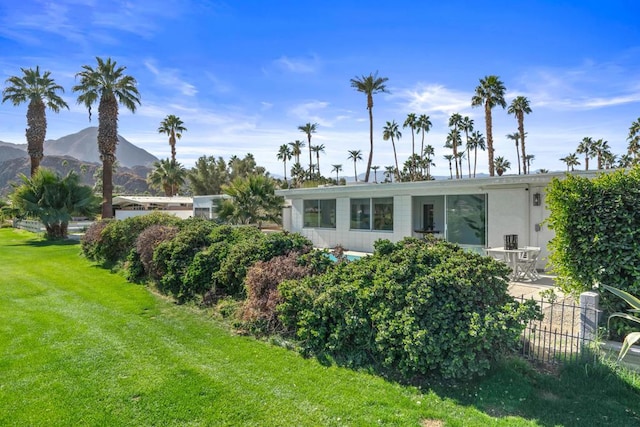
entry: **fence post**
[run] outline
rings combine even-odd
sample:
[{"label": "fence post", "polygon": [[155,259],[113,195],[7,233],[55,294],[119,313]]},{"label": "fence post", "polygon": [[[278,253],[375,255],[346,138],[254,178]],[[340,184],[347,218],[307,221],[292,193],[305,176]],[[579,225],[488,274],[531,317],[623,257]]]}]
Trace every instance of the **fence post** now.
[{"label": "fence post", "polygon": [[590,291],[588,292],[580,293],[580,328],[581,344],[584,345],[596,341],[599,321],[601,311],[599,308],[599,293]]}]

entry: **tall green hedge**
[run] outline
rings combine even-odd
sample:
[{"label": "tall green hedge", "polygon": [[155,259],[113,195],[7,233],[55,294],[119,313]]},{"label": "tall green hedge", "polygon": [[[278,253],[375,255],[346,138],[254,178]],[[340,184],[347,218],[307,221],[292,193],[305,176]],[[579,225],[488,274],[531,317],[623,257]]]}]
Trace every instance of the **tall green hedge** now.
[{"label": "tall green hedge", "polygon": [[[557,276],[557,282],[563,291],[576,295],[583,291],[590,290],[597,284],[606,284],[636,295],[640,294],[640,169],[635,168],[628,171],[620,170],[609,173],[603,173],[592,179],[578,176],[568,175],[563,179],[554,178],[547,188],[546,202],[551,212],[546,224],[555,232],[555,236],[549,243],[551,269]],[[624,302],[606,293],[601,293],[601,303],[608,313],[625,310]],[[621,335],[627,333],[623,321],[615,325],[616,332]]]}]

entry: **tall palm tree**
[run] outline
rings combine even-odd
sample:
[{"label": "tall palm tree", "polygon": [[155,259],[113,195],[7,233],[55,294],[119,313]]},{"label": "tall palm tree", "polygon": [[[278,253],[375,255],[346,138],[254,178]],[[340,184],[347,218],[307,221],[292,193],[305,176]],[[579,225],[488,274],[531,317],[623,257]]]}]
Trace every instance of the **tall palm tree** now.
[{"label": "tall palm tree", "polygon": [[471,136],[469,141],[474,151],[474,160],[473,177],[477,176],[476,175],[477,169],[477,155],[478,149],[485,150],[486,146],[484,136],[478,131],[474,131]]},{"label": "tall palm tree", "polygon": [[387,141],[387,140],[391,139],[394,155],[396,173],[395,177],[397,182],[399,179],[399,170],[396,149],[395,144],[395,140],[398,139],[398,140],[402,137],[402,133],[399,130],[399,126],[393,119],[390,123],[388,120],[383,128],[383,140]]},{"label": "tall palm tree", "polygon": [[498,176],[502,176],[503,173],[511,167],[510,161],[506,159],[502,156],[497,156],[494,160],[495,165],[494,163],[495,170],[498,175]]},{"label": "tall palm tree", "polygon": [[486,138],[488,155],[489,175],[493,177],[495,173],[494,164],[494,152],[492,128],[492,109],[496,106],[506,107],[506,103],[504,96],[506,89],[503,83],[498,76],[490,75],[480,79],[480,83],[476,88],[471,103],[473,107],[480,106],[484,106],[485,114]]},{"label": "tall palm tree", "polygon": [[597,166],[599,170],[604,168],[604,162],[605,158],[611,155],[610,151],[610,147],[607,140],[599,139],[594,143],[594,149],[597,159]]},{"label": "tall palm tree", "polygon": [[595,143],[592,137],[584,137],[582,141],[579,144],[577,148],[576,153],[585,155],[585,170],[589,170],[589,158],[593,158],[595,155]]},{"label": "tall palm tree", "polygon": [[377,183],[377,170],[381,169],[380,168],[380,166],[375,165],[370,168],[374,171],[374,183]]},{"label": "tall palm tree", "polygon": [[46,118],[46,107],[57,113],[62,108],[69,108],[66,102],[57,93],[64,92],[63,88],[56,84],[50,76],[50,72],[46,71],[41,75],[38,65],[35,70],[30,68],[29,69],[21,68],[23,76],[11,76],[6,81],[7,85],[3,91],[2,103],[9,101],[15,106],[28,102],[27,113],[27,127],[26,132],[27,150],[31,160],[31,171],[29,175],[33,176],[39,166],[40,162],[44,155],[44,143],[46,136],[47,123]]},{"label": "tall palm tree", "polygon": [[634,162],[638,162],[638,157],[640,154],[640,116],[636,121],[632,122],[632,123],[629,129],[629,134],[627,140],[629,141],[628,146],[628,154],[633,156]]},{"label": "tall palm tree", "polygon": [[446,138],[445,148],[452,148],[456,174],[455,176],[457,180],[460,176],[458,164],[459,157],[458,154],[457,147],[460,143],[461,136],[459,131],[455,129],[450,129],[450,131]]},{"label": "tall palm tree", "polygon": [[418,117],[417,124],[417,132],[422,134],[421,144],[421,148],[420,152],[423,156],[425,147],[424,144],[425,138],[425,134],[429,132],[432,126],[432,122],[430,120],[430,116],[423,114]]},{"label": "tall palm tree", "polygon": [[181,186],[185,183],[187,175],[187,170],[179,163],[169,159],[163,159],[154,163],[153,167],[147,176],[147,182],[153,187],[163,191],[167,197],[172,197],[177,195]]},{"label": "tall palm tree", "polygon": [[316,133],[318,124],[316,123],[307,123],[304,125],[298,126],[298,130],[299,130],[307,135],[308,144],[309,150],[309,176],[310,178],[313,172],[312,153],[312,149],[311,142],[312,134]]},{"label": "tall palm tree", "polygon": [[[412,143],[412,154],[411,158],[415,160],[415,131],[418,125],[418,119],[415,113],[409,113],[403,124],[403,128],[409,127],[411,129]],[[415,163],[412,160],[410,173],[412,182],[415,179]]]},{"label": "tall palm tree", "polygon": [[530,102],[525,96],[518,96],[513,99],[507,110],[508,114],[514,114],[518,123],[518,130],[521,140],[522,165],[524,174],[528,173],[526,162],[525,140],[526,134],[524,130],[524,115],[531,113]]},{"label": "tall palm tree", "polygon": [[317,158],[316,166],[318,175],[320,176],[320,168],[319,159],[320,153],[324,153],[325,151],[325,146],[324,144],[320,144],[312,147],[312,151],[316,154],[316,160]]},{"label": "tall palm tree", "polygon": [[535,158],[535,155],[529,154],[527,155],[526,155],[525,159],[527,167],[527,170],[531,170],[530,169],[531,164]]},{"label": "tall palm tree", "polygon": [[365,182],[368,182],[373,158],[373,117],[372,110],[374,105],[373,100],[373,94],[388,92],[385,84],[388,78],[384,77],[378,77],[377,71],[367,76],[356,77],[350,80],[351,86],[359,92],[364,93],[367,97],[367,109],[369,114],[370,132],[370,149],[365,178]]},{"label": "tall palm tree", "polygon": [[82,71],[76,74],[76,78],[80,76],[80,83],[73,87],[73,91],[80,93],[76,101],[88,108],[90,120],[92,105],[98,102],[98,147],[103,166],[102,183],[103,196],[102,209],[102,218],[113,218],[112,199],[113,188],[112,175],[112,166],[115,160],[116,147],[118,140],[118,133],[117,124],[119,103],[132,112],[136,111],[136,104],[140,104],[139,94],[136,80],[131,76],[124,74],[126,67],[117,67],[116,62],[109,58],[105,60],[96,56],[97,65],[95,69],[88,65],[82,65]]},{"label": "tall palm tree", "polygon": [[167,115],[164,120],[160,124],[158,131],[159,133],[163,133],[169,136],[169,142],[171,149],[171,159],[174,163],[176,160],[176,139],[181,139],[182,133],[183,132],[187,131],[187,129],[182,121],[178,116],[172,115]]},{"label": "tall palm tree", "polygon": [[287,161],[291,159],[293,155],[291,150],[288,144],[282,144],[279,149],[279,150],[277,154],[277,158],[278,160],[282,160],[284,164],[284,176],[285,182],[289,182],[287,180],[287,169],[286,165]]},{"label": "tall palm tree", "polygon": [[448,124],[448,126],[453,128],[448,137],[447,138],[447,142],[453,150],[453,155],[456,160],[455,168],[456,172],[456,178],[460,178],[462,174],[457,161],[459,159],[458,152],[458,146],[461,145],[461,140],[459,131],[462,123],[462,117],[459,113],[455,113],[451,115]]},{"label": "tall palm tree", "polygon": [[620,156],[618,163],[618,167],[623,168],[628,168],[634,165],[635,164],[635,160],[632,156],[632,155],[628,153]]},{"label": "tall palm tree", "polygon": [[514,133],[506,135],[506,138],[515,141],[515,145],[517,154],[516,160],[517,158],[518,168],[518,175],[522,174],[521,173],[521,168],[519,160],[520,159],[519,146],[520,140],[520,136],[519,132],[514,132]]},{"label": "tall palm tree", "polygon": [[356,162],[362,160],[362,154],[361,150],[348,150],[349,154],[348,158],[349,160],[353,160],[354,164],[354,177],[356,182],[358,181],[357,176]]},{"label": "tall palm tree", "polygon": [[332,172],[336,172],[336,184],[338,184],[339,180],[339,172],[342,171],[342,165],[340,164],[333,164],[332,167]]},{"label": "tall palm tree", "polygon": [[450,179],[453,179],[452,161],[454,158],[455,157],[451,154],[448,154],[443,156],[445,160],[447,160],[449,163],[450,175]]},{"label": "tall palm tree", "polygon": [[[468,167],[468,175],[471,179],[471,158],[470,153],[471,147],[469,139],[469,133],[473,132],[474,122],[469,116],[464,116],[460,122],[460,126],[461,130],[465,132],[466,142],[466,147],[465,145],[466,150]],[[462,170],[461,173],[462,175]]]},{"label": "tall palm tree", "polygon": [[574,168],[580,164],[576,153],[572,153],[566,156],[567,157],[560,158],[560,160],[566,163],[567,168],[567,172],[576,170]]},{"label": "tall palm tree", "polygon": [[295,184],[296,187],[300,187],[301,184],[304,179],[305,172],[300,163],[296,162],[291,169],[291,174],[292,180]]},{"label": "tall palm tree", "polygon": [[300,164],[300,161],[301,149],[304,148],[305,144],[303,141],[297,140],[294,142],[290,142],[289,144],[292,148],[292,154],[295,158],[296,159],[296,163]]},{"label": "tall palm tree", "polygon": [[393,182],[393,177],[395,174],[396,168],[393,166],[385,166],[385,173],[384,171],[385,178],[385,182]]}]

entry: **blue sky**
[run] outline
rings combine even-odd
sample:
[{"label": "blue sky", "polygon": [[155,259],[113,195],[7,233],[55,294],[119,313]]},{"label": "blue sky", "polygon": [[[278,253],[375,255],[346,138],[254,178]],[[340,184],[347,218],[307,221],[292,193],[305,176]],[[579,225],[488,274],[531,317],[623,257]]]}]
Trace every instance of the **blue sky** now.
[{"label": "blue sky", "polygon": [[[77,102],[71,90],[82,64],[95,65],[95,57],[111,57],[137,79],[142,103],[134,115],[121,109],[119,132],[130,141],[162,159],[169,156],[168,138],[157,133],[158,124],[168,113],[180,116],[188,130],[177,144],[177,159],[189,168],[202,155],[229,157],[250,152],[272,173],[282,174],[283,166],[275,157],[279,145],[306,137],[296,129],[307,122],[318,122],[318,130],[311,143],[326,145],[320,161],[323,174],[329,177],[332,164],[343,164],[343,175],[353,175],[353,165],[346,150],[362,149],[364,160],[358,164],[358,172],[364,172],[369,148],[366,97],[350,87],[349,79],[377,71],[388,80],[389,93],[374,96],[374,165],[393,165],[391,143],[382,139],[382,127],[387,119],[403,123],[408,113],[428,114],[434,125],[425,142],[436,147],[435,175],[448,175],[448,163],[443,159],[448,117],[455,112],[474,118],[476,129],[485,134],[483,109],[471,107],[470,100],[481,77],[497,74],[507,87],[506,102],[521,94],[530,99],[533,112],[525,118],[528,153],[536,155],[531,169],[564,170],[561,158],[574,151],[583,136],[606,139],[617,155],[626,152],[628,128],[640,115],[640,5],[635,1],[410,1],[264,1],[62,0],[58,1],[0,0],[0,82],[20,73],[20,67],[42,67],[66,89],[64,96],[72,109],[56,114],[48,113],[48,138],[57,138],[97,124]],[[8,103],[0,104],[0,141],[25,143],[26,106],[15,107]],[[515,147],[504,135],[517,131],[515,118],[498,107],[493,112],[496,154],[510,159],[517,173]],[[400,162],[411,154],[411,136],[408,128],[397,145]],[[478,163],[478,172],[487,172],[486,153]]]}]

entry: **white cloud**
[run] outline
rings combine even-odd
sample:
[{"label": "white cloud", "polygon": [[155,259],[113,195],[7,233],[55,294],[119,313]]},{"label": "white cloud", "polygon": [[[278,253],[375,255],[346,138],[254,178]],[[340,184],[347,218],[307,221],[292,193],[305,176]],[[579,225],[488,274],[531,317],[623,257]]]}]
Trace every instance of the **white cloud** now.
[{"label": "white cloud", "polygon": [[447,117],[456,112],[461,113],[466,110],[471,110],[471,93],[451,89],[439,84],[431,84],[419,83],[413,88],[408,88],[394,91],[388,98],[395,99],[401,104],[401,110],[403,113],[412,112],[429,114],[433,117],[437,117],[442,116]]},{"label": "white cloud", "polygon": [[334,126],[331,120],[319,115],[319,112],[325,111],[330,104],[328,102],[315,100],[296,105],[289,110],[289,114],[304,122],[318,123],[319,125],[329,127]]},{"label": "white cloud", "polygon": [[290,72],[297,73],[311,73],[316,72],[319,66],[319,60],[315,55],[311,58],[290,58],[286,56],[283,56],[278,59],[274,61],[274,64],[280,68]]},{"label": "white cloud", "polygon": [[179,76],[179,70],[173,69],[159,69],[152,60],[148,60],[143,63],[149,71],[155,76],[158,83],[169,88],[176,89],[185,96],[195,96],[198,92],[195,86],[183,80]]}]

